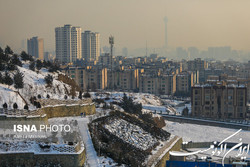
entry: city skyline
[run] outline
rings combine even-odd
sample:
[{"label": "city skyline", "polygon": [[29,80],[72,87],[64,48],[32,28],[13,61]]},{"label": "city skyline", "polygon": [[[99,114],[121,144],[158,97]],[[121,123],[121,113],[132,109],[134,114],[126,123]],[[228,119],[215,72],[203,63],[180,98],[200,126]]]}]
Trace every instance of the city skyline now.
[{"label": "city skyline", "polygon": [[[228,1],[224,0],[218,1],[203,1],[191,0],[187,2],[179,0],[177,1],[167,1],[161,0],[156,2],[150,1],[139,1],[135,4],[132,0],[121,2],[110,0],[101,2],[83,1],[76,3],[70,3],[69,1],[61,0],[50,1],[46,0],[33,2],[29,0],[11,2],[2,0],[0,9],[1,13],[0,18],[1,23],[0,42],[1,46],[10,45],[16,50],[20,49],[22,40],[30,36],[39,36],[45,39],[45,51],[51,51],[55,50],[54,28],[65,24],[69,24],[81,27],[84,31],[89,30],[101,33],[101,47],[108,46],[108,36],[111,34],[116,37],[116,47],[120,49],[126,47],[130,50],[138,48],[145,48],[145,40],[149,48],[159,48],[164,46],[164,26],[163,17],[168,16],[168,47],[173,48],[180,46],[187,48],[193,46],[202,49],[213,46],[230,46],[234,49],[241,50],[248,50],[248,43],[250,43],[250,24],[247,23],[249,13],[248,8],[250,2],[245,0],[237,1]],[[64,12],[69,10],[73,12]]]}]

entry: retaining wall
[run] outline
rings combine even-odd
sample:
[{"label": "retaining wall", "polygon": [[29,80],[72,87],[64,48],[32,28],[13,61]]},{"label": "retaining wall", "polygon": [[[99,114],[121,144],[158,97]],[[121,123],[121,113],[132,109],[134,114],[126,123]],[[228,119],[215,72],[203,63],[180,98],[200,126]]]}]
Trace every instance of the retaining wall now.
[{"label": "retaining wall", "polygon": [[176,136],[174,139],[174,140],[171,141],[170,146],[172,145],[172,147],[161,157],[160,158],[155,166],[158,167],[166,167],[166,161],[170,159],[170,155],[169,152],[172,151],[180,151],[180,150],[182,146],[182,138],[180,138]]},{"label": "retaining wall", "polygon": [[34,126],[38,127],[42,124],[48,125],[48,120],[45,114],[44,116],[28,117],[25,116],[21,117],[20,116],[18,117],[1,116],[0,117],[0,128],[3,129],[13,129],[13,126],[16,125],[20,124],[23,125],[36,125]]},{"label": "retaining wall", "polygon": [[42,110],[47,116],[47,118],[61,117],[74,116],[79,116],[82,114],[80,113],[85,113],[86,115],[90,115],[95,114],[96,110],[95,109],[95,104],[93,103],[89,104],[77,105],[63,105],[57,106],[45,107],[38,110]]},{"label": "retaining wall", "polygon": [[59,117],[76,116],[80,116],[82,112],[83,113],[87,114],[85,115],[90,115],[95,114],[96,111],[94,103],[90,103],[92,104],[76,105],[63,105],[51,107],[46,107],[39,109],[38,110],[39,113],[44,113],[43,116],[28,116],[24,115],[20,116],[13,116],[1,115],[0,118],[0,128],[3,129],[13,129],[13,126],[18,124],[25,125],[35,125],[36,127],[40,127],[41,123],[42,124],[48,125],[48,119],[50,118]]},{"label": "retaining wall", "polygon": [[47,166],[45,165],[51,166],[60,164],[61,167],[80,167],[84,166],[84,164],[86,157],[86,155],[85,148],[81,153],[77,154],[50,154],[36,154],[31,152],[29,153],[8,153],[0,154],[0,167],[24,166],[26,167],[43,166]]}]

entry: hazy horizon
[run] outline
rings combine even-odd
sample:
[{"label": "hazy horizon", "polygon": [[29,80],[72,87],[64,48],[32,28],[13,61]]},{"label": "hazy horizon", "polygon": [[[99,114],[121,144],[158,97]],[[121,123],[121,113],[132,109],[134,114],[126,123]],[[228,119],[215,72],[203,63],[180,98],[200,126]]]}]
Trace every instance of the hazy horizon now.
[{"label": "hazy horizon", "polygon": [[38,36],[44,39],[45,51],[50,51],[54,50],[55,42],[55,35],[54,31],[55,27],[61,26],[68,24],[81,27],[83,31],[88,30],[101,33],[101,46],[108,46],[108,38],[111,33],[115,38],[115,47],[119,49],[126,47],[130,50],[138,48],[145,48],[146,42],[149,48],[159,48],[164,46],[164,24],[163,17],[168,16],[168,47],[173,48],[181,46],[185,48],[194,46],[200,49],[205,49],[212,46],[230,46],[234,49],[241,50],[249,50],[250,38],[250,24],[249,20],[250,12],[249,8],[250,4],[250,0],[242,0],[238,1],[228,0],[186,0],[160,0],[156,1],[146,0],[128,0],[124,1],[112,0],[99,1],[83,0],[76,0],[72,1],[64,0],[45,0],[41,1],[27,0],[1,0],[0,5],[0,19],[1,23],[0,42],[1,46],[9,45],[15,50],[19,50],[21,46],[22,41],[34,36]]}]

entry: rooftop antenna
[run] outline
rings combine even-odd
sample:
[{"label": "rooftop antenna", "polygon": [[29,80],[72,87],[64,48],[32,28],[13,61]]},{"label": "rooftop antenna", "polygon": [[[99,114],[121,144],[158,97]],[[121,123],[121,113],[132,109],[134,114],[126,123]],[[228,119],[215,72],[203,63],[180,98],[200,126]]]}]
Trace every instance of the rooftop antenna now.
[{"label": "rooftop antenna", "polygon": [[147,46],[147,39],[146,41],[146,58],[147,56],[148,49]]}]

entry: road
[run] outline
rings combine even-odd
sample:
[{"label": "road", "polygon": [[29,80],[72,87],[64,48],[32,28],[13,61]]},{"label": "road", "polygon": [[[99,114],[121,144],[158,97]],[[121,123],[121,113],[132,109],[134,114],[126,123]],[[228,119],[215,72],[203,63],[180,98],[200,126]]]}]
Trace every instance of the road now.
[{"label": "road", "polygon": [[90,134],[88,129],[88,125],[87,125],[89,121],[88,118],[77,118],[78,124],[82,138],[84,142],[86,151],[87,163],[90,167],[98,167],[99,165],[98,161],[98,157],[93,145]]}]

